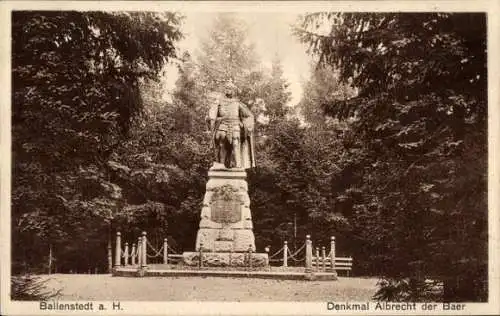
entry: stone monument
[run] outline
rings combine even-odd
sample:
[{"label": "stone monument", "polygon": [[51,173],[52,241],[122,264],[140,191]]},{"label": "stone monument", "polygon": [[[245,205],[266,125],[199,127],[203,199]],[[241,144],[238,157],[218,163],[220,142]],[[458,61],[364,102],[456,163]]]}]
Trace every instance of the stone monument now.
[{"label": "stone monument", "polygon": [[255,243],[246,178],[246,169],[255,167],[254,142],[254,116],[247,106],[238,100],[235,96],[236,87],[229,81],[225,86],[224,96],[211,105],[207,118],[209,124],[215,156],[215,161],[208,173],[209,180],[206,185],[206,191],[201,212],[201,218],[196,240],[195,252],[183,252],[183,263],[192,266],[197,265],[221,267],[260,267],[268,265],[268,253],[256,253]]}]

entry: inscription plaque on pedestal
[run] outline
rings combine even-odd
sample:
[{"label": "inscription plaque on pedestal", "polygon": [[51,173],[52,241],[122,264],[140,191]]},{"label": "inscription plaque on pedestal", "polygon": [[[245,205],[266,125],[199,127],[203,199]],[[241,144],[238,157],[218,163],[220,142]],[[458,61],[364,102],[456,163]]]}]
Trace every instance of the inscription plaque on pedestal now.
[{"label": "inscription plaque on pedestal", "polygon": [[241,206],[242,204],[240,195],[238,193],[238,189],[233,187],[230,185],[225,185],[220,187],[215,190],[211,200],[211,217],[212,221],[219,223],[235,223],[241,221]]}]

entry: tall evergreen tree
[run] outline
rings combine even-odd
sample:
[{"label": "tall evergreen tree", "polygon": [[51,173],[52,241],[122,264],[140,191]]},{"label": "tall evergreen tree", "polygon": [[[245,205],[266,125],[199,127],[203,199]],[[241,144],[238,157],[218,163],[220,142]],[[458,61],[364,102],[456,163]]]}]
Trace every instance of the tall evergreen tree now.
[{"label": "tall evergreen tree", "polygon": [[[377,297],[389,299],[422,299],[425,295],[425,277],[444,281],[444,300],[487,300],[487,165],[486,18],[485,14],[413,13],[317,13],[305,15],[295,33],[311,47],[311,52],[317,55],[321,63],[338,69],[342,80],[353,84],[360,91],[357,96],[349,100],[329,102],[324,105],[325,113],[341,119],[353,118],[351,141],[346,141],[346,150],[357,148],[357,153],[351,157],[351,168],[344,170],[351,180],[344,189],[346,204],[352,207],[355,236],[359,243],[359,259],[366,264],[366,270],[389,278]],[[318,33],[326,22],[330,32]]]},{"label": "tall evergreen tree", "polygon": [[291,93],[288,89],[290,85],[284,77],[283,68],[281,61],[278,55],[276,55],[272,61],[271,73],[270,77],[265,85],[262,97],[264,101],[266,109],[266,114],[270,120],[270,124],[274,123],[278,120],[284,119],[288,113],[290,108],[288,104],[291,98]]},{"label": "tall evergreen tree", "polygon": [[[50,247],[60,269],[86,271],[91,265],[106,267],[106,246],[109,224],[123,209],[124,202],[121,187],[111,181],[109,159],[129,133],[133,121],[144,108],[139,89],[141,81],[156,77],[166,61],[175,56],[175,43],[182,37],[179,29],[180,17],[173,13],[147,13],[16,11],[12,13],[12,142],[13,165],[12,214],[12,242],[13,272],[39,267],[45,269]],[[103,252],[96,255],[96,248]],[[90,262],[97,257],[99,262]]]},{"label": "tall evergreen tree", "polygon": [[[207,37],[202,40],[201,47],[201,52],[198,58],[199,70],[202,82],[205,84],[207,91],[220,92],[225,82],[231,79],[238,89],[238,96],[242,101],[251,106],[256,103],[257,99],[262,95],[262,85],[265,74],[262,72],[259,59],[255,51],[254,44],[249,41],[248,36],[248,30],[245,22],[232,13],[222,13],[217,15]],[[255,112],[260,111],[257,108],[251,109]]]},{"label": "tall evergreen tree", "polygon": [[329,122],[329,118],[325,116],[324,110],[324,106],[333,102],[348,99],[354,97],[357,93],[355,89],[348,84],[343,83],[339,77],[339,73],[332,66],[325,64],[319,65],[312,65],[312,68],[309,80],[303,83],[303,96],[298,106],[301,115],[307,123],[311,124],[312,127],[325,128],[325,123]]}]

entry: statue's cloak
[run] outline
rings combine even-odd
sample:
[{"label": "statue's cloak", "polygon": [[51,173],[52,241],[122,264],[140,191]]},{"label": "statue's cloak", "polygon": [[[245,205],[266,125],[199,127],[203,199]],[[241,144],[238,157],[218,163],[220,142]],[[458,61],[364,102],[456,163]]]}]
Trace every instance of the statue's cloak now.
[{"label": "statue's cloak", "polygon": [[242,127],[241,150],[242,168],[246,169],[256,167],[255,158],[254,128],[255,122],[253,115],[247,107],[242,103],[242,106],[246,108],[246,110],[251,113],[246,117],[242,118]]}]

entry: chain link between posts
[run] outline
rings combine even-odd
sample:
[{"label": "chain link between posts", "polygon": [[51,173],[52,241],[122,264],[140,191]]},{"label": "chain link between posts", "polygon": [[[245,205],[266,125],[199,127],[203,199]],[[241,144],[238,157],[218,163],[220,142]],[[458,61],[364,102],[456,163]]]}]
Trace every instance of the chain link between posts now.
[{"label": "chain link between posts", "polygon": [[280,249],[272,255],[268,257],[270,258],[268,259],[271,259],[275,257],[283,251],[284,247],[283,247]]},{"label": "chain link between posts", "polygon": [[138,248],[135,248],[135,252],[133,248],[130,253],[130,257],[136,257],[138,253]]},{"label": "chain link between posts", "polygon": [[162,253],[164,247],[162,246],[158,251],[152,246],[148,240],[147,239],[147,244],[153,252],[157,252],[153,255],[150,255],[146,253],[146,255],[150,258],[154,258],[159,256],[163,254]]},{"label": "chain link between posts", "polygon": [[177,252],[167,244],[167,249],[169,250],[174,254],[180,254]]},{"label": "chain link between posts", "polygon": [[305,255],[304,258],[298,259],[296,257],[305,247],[306,244],[304,243],[301,247],[292,254],[290,250],[291,249],[286,249],[288,250],[289,258],[296,262],[300,262],[305,260]]}]

